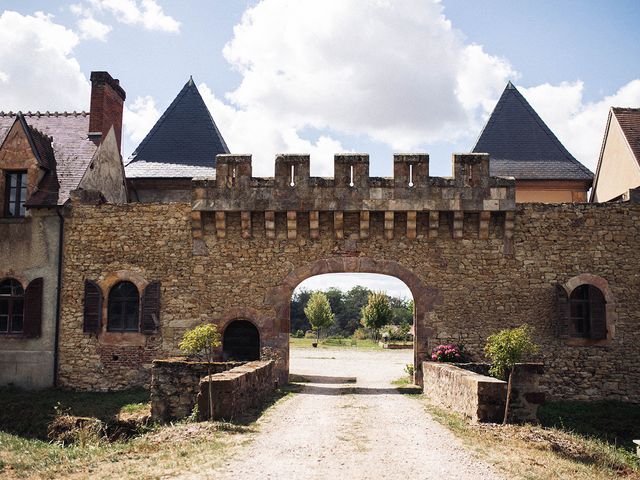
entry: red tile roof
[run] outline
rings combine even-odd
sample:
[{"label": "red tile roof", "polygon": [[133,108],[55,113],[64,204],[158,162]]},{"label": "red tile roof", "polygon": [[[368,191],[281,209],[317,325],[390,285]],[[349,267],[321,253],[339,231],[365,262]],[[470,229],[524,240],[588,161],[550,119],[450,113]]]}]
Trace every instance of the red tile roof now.
[{"label": "red tile roof", "polygon": [[[77,188],[97,149],[97,145],[88,137],[89,125],[89,114],[85,112],[61,113],[35,113],[29,112],[23,114],[26,121],[31,130],[33,140],[44,166],[50,168],[57,178],[53,178],[50,174],[45,175],[38,188],[39,192],[28,203],[42,205],[63,205],[69,198],[69,193]],[[3,143],[18,114],[0,112],[0,146]],[[56,164],[47,166],[44,162],[52,162]],[[52,148],[54,158],[50,158]],[[46,137],[50,137],[50,141],[45,141]]]},{"label": "red tile roof", "polygon": [[612,111],[621,127],[622,131],[626,138],[637,161],[640,165],[640,108],[628,108],[612,107]]}]

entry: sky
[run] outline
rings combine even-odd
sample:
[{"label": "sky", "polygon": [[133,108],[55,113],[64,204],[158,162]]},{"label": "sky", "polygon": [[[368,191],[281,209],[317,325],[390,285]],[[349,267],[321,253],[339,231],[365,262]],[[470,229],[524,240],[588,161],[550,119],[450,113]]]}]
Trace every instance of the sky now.
[{"label": "sky", "polygon": [[610,106],[640,107],[640,28],[640,3],[636,0],[508,0],[0,0],[0,111],[59,111],[88,110],[91,70],[107,70],[120,81],[127,94],[124,117],[124,154],[127,158],[192,75],[232,153],[252,153],[254,175],[273,175],[275,154],[287,152],[310,153],[312,174],[332,176],[334,152],[369,152],[372,176],[391,176],[393,152],[428,152],[431,175],[451,175],[451,153],[470,151],[507,82],[511,80],[572,154],[594,171]]}]

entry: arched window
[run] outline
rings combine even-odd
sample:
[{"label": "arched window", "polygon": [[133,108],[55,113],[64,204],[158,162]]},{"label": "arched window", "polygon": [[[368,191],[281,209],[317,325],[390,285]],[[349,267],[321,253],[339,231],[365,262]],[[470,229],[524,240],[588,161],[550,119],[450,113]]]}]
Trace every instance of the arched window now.
[{"label": "arched window", "polygon": [[108,302],[108,314],[107,331],[139,331],[139,293],[137,287],[132,283],[125,280],[114,285],[109,293]]},{"label": "arched window", "polygon": [[8,279],[0,282],[0,334],[5,334],[22,333],[24,326],[24,290],[19,282],[13,279]]},{"label": "arched window", "polygon": [[576,338],[584,338],[598,340],[607,339],[606,312],[605,306],[606,302],[603,294],[597,287],[588,284],[584,284],[575,288],[571,293],[569,302],[570,310],[570,336]]},{"label": "arched window", "polygon": [[260,341],[258,329],[250,322],[246,320],[234,320],[225,329],[223,337],[223,356],[224,360],[248,361],[259,360],[260,356]]}]

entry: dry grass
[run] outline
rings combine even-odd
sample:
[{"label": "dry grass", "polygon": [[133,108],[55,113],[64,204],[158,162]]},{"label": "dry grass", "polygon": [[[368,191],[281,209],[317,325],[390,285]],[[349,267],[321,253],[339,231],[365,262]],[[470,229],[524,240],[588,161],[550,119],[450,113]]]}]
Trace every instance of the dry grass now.
[{"label": "dry grass", "polygon": [[430,414],[439,422],[446,426],[483,460],[493,465],[509,479],[526,480],[560,479],[567,480],[599,480],[619,478],[640,480],[640,473],[638,463],[628,451],[616,448],[604,442],[555,429],[528,425],[513,425],[503,426],[492,424],[470,424],[460,416],[449,412],[421,400]]}]

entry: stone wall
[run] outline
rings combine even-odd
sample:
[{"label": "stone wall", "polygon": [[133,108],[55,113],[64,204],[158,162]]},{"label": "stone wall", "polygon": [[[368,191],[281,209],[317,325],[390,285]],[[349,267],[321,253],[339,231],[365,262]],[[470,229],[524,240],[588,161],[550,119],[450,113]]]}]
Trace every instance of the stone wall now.
[{"label": "stone wall", "polygon": [[[276,389],[278,384],[274,361],[253,361],[218,374],[205,377],[200,381],[199,392],[197,398],[199,420],[206,420],[210,418],[230,420],[239,417],[250,409],[258,407],[265,403]],[[210,387],[213,400],[213,414],[209,417],[209,391]]]},{"label": "stone wall", "polygon": [[[319,211],[317,218],[309,212],[224,212],[194,212],[190,203],[169,204],[73,205],[65,246],[60,379],[65,386],[84,389],[124,388],[149,381],[150,358],[176,356],[178,343],[187,329],[208,320],[218,324],[221,331],[234,319],[250,319],[260,330],[261,349],[275,353],[280,381],[285,381],[288,370],[289,308],[291,293],[302,280],[317,274],[343,272],[383,273],[402,279],[412,291],[416,307],[415,363],[419,380],[422,363],[436,344],[462,342],[474,361],[482,360],[486,337],[500,329],[528,323],[535,327],[534,338],[542,347],[539,359],[547,369],[540,388],[551,398],[595,399],[608,398],[640,402],[640,371],[635,367],[640,359],[640,251],[637,232],[640,221],[640,204],[518,205],[513,212],[488,212],[418,211],[415,217],[407,211],[368,211],[365,237],[361,212]],[[160,330],[135,343],[123,335],[120,350],[135,350],[142,345],[145,356],[134,370],[115,361],[107,364],[100,353],[106,337],[82,334],[83,280],[103,280],[115,271],[128,271],[162,283]],[[559,336],[555,296],[556,287],[583,273],[607,280],[610,299],[615,299],[615,335],[602,344],[571,345]]]},{"label": "stone wall", "polygon": [[164,422],[181,419],[191,415],[195,405],[202,377],[207,376],[209,368],[212,374],[217,374],[238,367],[242,363],[234,362],[216,362],[212,363],[189,361],[181,358],[170,359],[153,361],[150,394],[151,392],[151,415],[154,420]]},{"label": "stone wall", "polygon": [[[507,387],[506,382],[476,372],[489,370],[487,364],[454,364],[431,362],[423,362],[424,393],[431,402],[463,415],[473,421],[488,422],[501,422],[503,418]],[[510,408],[510,421],[537,422],[537,409],[544,401],[544,394],[540,392],[539,378],[543,371],[541,364],[522,364],[517,366],[514,376]]]}]

